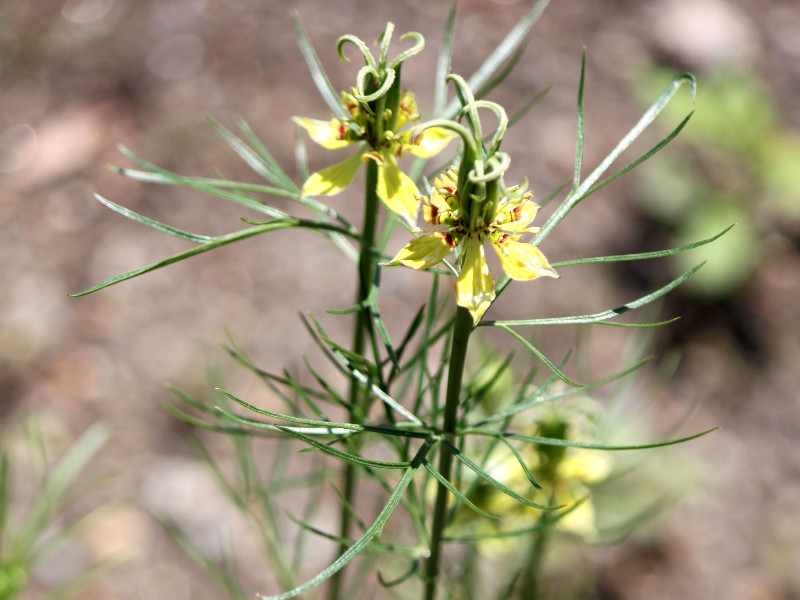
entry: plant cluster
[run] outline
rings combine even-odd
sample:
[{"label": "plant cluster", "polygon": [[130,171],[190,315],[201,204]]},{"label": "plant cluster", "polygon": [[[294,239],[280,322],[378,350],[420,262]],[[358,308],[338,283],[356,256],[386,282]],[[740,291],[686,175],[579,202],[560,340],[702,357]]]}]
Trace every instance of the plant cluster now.
[{"label": "plant cluster", "polygon": [[[484,320],[488,308],[512,281],[528,282],[543,277],[557,279],[563,270],[583,265],[658,258],[686,252],[720,236],[657,252],[551,262],[539,247],[574,208],[598,190],[656,154],[682,130],[688,115],[651,149],[614,171],[609,170],[685,84],[694,96],[695,80],[689,75],[676,76],[628,133],[586,177],[583,172],[583,63],[577,101],[577,142],[573,177],[544,200],[564,196],[541,226],[533,226],[539,207],[525,181],[509,184],[504,178],[513,157],[501,149],[505,133],[541,99],[541,93],[513,117],[486,96],[507,77],[522,54],[523,40],[548,3],[537,1],[472,77],[450,73],[455,2],[448,17],[434,85],[434,110],[427,121],[420,116],[414,94],[402,87],[401,66],[424,50],[424,37],[412,32],[399,37],[413,44],[393,57],[391,22],[379,36],[377,58],[366,43],[352,35],[341,36],[336,51],[346,61],[345,49],[356,48],[364,61],[350,90],[340,93],[331,85],[299,20],[293,21],[302,54],[333,117],[325,121],[296,116],[295,123],[314,142],[327,149],[354,148],[351,156],[294,182],[243,121],[241,137],[214,121],[210,125],[266,183],[254,184],[181,175],[167,171],[123,150],[140,168],[117,170],[131,179],[147,183],[184,186],[242,206],[260,215],[232,233],[214,237],[177,229],[96,196],[102,204],[132,220],[194,244],[192,248],[148,266],[109,279],[77,295],[86,294],[240,240],[278,230],[301,229],[329,240],[359,274],[353,307],[333,313],[353,319],[353,339],[348,343],[328,335],[323,319],[302,315],[302,324],[342,379],[326,380],[309,360],[307,377],[261,370],[235,342],[226,349],[239,364],[259,377],[286,408],[271,411],[221,388],[210,403],[174,390],[190,408],[169,404],[169,411],[189,424],[229,435],[238,458],[240,481],[230,481],[199,446],[232,501],[250,518],[284,593],[262,597],[277,600],[295,597],[328,580],[329,598],[351,598],[362,577],[357,569],[347,581],[343,569],[360,554],[394,553],[391,580],[378,576],[385,587],[418,581],[426,599],[433,600],[442,586],[442,558],[450,542],[469,542],[474,556],[502,540],[531,540],[526,564],[497,586],[496,596],[535,598],[545,537],[558,528],[590,537],[595,532],[589,486],[610,474],[608,452],[667,446],[704,434],[635,445],[613,445],[593,439],[588,413],[579,408],[593,389],[626,378],[648,362],[637,359],[599,381],[581,381],[567,374],[571,354],[558,361],[547,356],[527,333],[544,325],[613,324],[626,327],[652,327],[668,323],[620,323],[617,317],[658,300],[698,271],[700,264],[641,298],[594,314],[502,320]],[[340,552],[326,569],[303,582],[297,575],[301,553],[290,551],[274,510],[282,492],[299,484],[286,470],[290,442],[299,442],[308,452],[342,461],[341,473],[332,480],[324,467],[301,485],[333,487],[342,502],[339,522],[322,529],[310,524],[312,514],[291,517],[303,531],[336,542]],[[400,339],[392,339],[380,308],[382,271],[406,266],[427,274],[431,287]],[[466,367],[470,341],[481,327],[498,329],[532,355],[534,366],[515,377],[511,357],[487,361],[473,374]],[[166,523],[177,539],[235,599],[247,597],[230,563],[216,564],[173,525]],[[362,168],[366,176],[362,223],[359,228],[336,212],[331,195],[344,194]],[[385,500],[378,514],[367,518],[360,499],[365,481],[372,481]],[[402,505],[412,532],[386,540],[380,536],[390,518]],[[256,455],[247,440],[254,436],[276,438],[272,456]],[[269,203],[270,196],[290,200],[311,217],[300,217]],[[298,136],[296,172],[308,174],[304,141]],[[486,246],[497,255],[503,274],[496,281],[487,263]],[[408,230],[405,246],[389,251],[398,224]],[[266,480],[257,467],[264,460],[275,464]],[[445,166],[430,170],[429,159],[435,156]],[[552,280],[546,292],[558,295],[558,283]]]}]

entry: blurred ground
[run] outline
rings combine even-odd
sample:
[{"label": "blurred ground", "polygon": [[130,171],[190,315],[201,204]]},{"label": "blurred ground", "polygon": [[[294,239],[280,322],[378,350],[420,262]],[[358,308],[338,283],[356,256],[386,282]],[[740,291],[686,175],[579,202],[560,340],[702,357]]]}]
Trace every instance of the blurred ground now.
[{"label": "blurred ground", "polygon": [[[105,516],[105,524],[71,550],[74,562],[61,561],[64,571],[94,557],[121,550],[131,562],[81,596],[87,598],[222,598],[162,532],[147,511],[169,509],[212,538],[229,510],[184,447],[185,431],[161,408],[167,382],[197,393],[206,388],[209,365],[219,363],[227,382],[245,394],[258,388],[236,372],[216,346],[229,329],[265,368],[296,367],[313,345],[301,331],[296,311],[315,313],[350,305],[354,281],[320,240],[283,232],[241,243],[78,300],[65,295],[183,249],[182,244],[131,223],[93,202],[94,191],[147,216],[190,230],[214,235],[235,229],[242,210],[182,190],[147,187],[109,173],[105,164],[127,164],[115,147],[120,143],[158,165],[181,173],[257,180],[203,123],[208,114],[232,127],[241,114],[285,167],[291,169],[292,114],[324,117],[326,112],[311,83],[291,31],[289,10],[300,15],[336,88],[350,86],[357,68],[335,59],[335,39],[346,32],[372,41],[387,20],[425,35],[431,50],[405,64],[404,83],[416,91],[423,117],[430,108],[432,75],[447,8],[446,2],[319,1],[81,0],[51,2],[1,1],[0,9],[0,418],[9,437],[23,414],[37,418],[55,448],[99,419],[110,426],[114,435],[95,467],[119,474],[104,496],[123,500]],[[713,196],[724,224],[740,221],[728,238],[734,262],[728,273],[735,284],[692,288],[668,300],[663,313],[683,316],[657,348],[674,370],[671,378],[654,375],[653,432],[698,404],[689,431],[720,425],[720,431],[690,446],[701,480],[648,534],[584,555],[599,575],[596,598],[719,598],[747,600],[800,598],[800,414],[797,391],[800,387],[800,202],[796,158],[800,123],[800,8],[794,0],[601,0],[590,2],[555,0],[535,27],[515,75],[491,96],[513,112],[549,85],[552,92],[507,136],[505,148],[513,158],[512,179],[528,176],[540,198],[572,175],[576,97],[582,48],[587,47],[585,171],[597,164],[660,90],[641,90],[656,65],[694,72],[699,78],[698,116],[720,118],[727,140],[702,129],[670,147],[653,177],[630,175],[602,190],[566,220],[543,248],[551,260],[662,248],[688,230],[717,233],[679,220]],[[648,263],[629,270],[581,268],[562,273],[560,284],[510,290],[493,309],[495,317],[595,312],[620,304],[668,279],[668,263]],[[453,68],[469,75],[527,8],[522,0],[465,0],[460,4]],[[703,104],[703,83],[727,78],[752,83],[764,93],[754,105],[770,114],[753,136],[768,130],[776,137],[741,145],[744,125],[724,112],[732,104]],[[399,269],[383,282],[383,313],[402,321],[415,311],[421,280]],[[597,373],[613,371],[619,350],[603,337],[595,339]],[[47,589],[61,573],[54,566],[33,575],[30,598]],[[673,196],[685,199],[680,214],[664,219],[662,207]],[[333,206],[356,221],[359,212],[342,197]],[[331,321],[332,332],[347,339],[347,322]],[[327,156],[312,152],[312,167],[326,165]],[[551,341],[554,350],[573,338]]]}]

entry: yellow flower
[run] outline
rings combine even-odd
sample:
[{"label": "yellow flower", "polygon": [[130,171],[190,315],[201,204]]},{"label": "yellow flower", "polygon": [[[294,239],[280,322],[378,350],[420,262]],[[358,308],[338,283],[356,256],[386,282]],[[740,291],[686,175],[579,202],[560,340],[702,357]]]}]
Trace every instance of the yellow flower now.
[{"label": "yellow flower", "polygon": [[532,191],[515,198],[502,197],[495,202],[486,203],[476,218],[463,209],[456,187],[457,172],[451,170],[435,180],[434,190],[430,197],[422,197],[424,219],[430,225],[437,228],[429,233],[412,239],[387,265],[401,264],[417,269],[430,267],[442,261],[450,251],[460,247],[460,270],[456,283],[456,299],[458,305],[468,309],[476,325],[495,298],[494,282],[485,257],[484,242],[488,242],[497,254],[504,272],[512,279],[528,281],[542,276],[559,277],[538,248],[530,244],[518,241],[523,233],[536,233],[541,229],[529,226],[536,215],[539,206],[532,201]]},{"label": "yellow flower", "polygon": [[[407,122],[419,119],[412,92],[404,92],[400,98],[396,118],[392,119],[391,110],[384,115],[371,115],[361,109],[361,105],[354,95],[342,92],[343,106],[353,118],[343,122],[337,119],[327,121],[296,117],[294,121],[306,131],[314,142],[327,149],[333,150],[352,145],[360,145],[358,151],[348,159],[312,174],[303,185],[302,195],[336,195],[351,183],[363,162],[373,159],[378,166],[377,194],[390,210],[403,218],[411,227],[415,222],[419,203],[417,199],[419,191],[414,182],[400,170],[397,160],[406,152],[421,158],[430,158],[442,150],[456,134],[440,128],[429,128],[416,135],[413,130],[399,132]],[[382,121],[379,128],[375,126],[377,118]]]}]

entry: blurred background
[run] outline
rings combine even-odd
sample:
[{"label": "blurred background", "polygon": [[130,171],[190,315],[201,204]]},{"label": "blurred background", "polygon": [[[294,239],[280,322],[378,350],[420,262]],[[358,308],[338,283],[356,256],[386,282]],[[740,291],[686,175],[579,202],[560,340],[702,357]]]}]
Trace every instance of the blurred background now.
[{"label": "blurred background", "polygon": [[[247,399],[264,393],[218,349],[230,331],[264,369],[299,368],[314,345],[301,329],[297,311],[314,314],[351,305],[352,271],[318,238],[284,231],[240,243],[82,298],[65,295],[182,250],[186,245],[125,220],[92,200],[95,192],[133,210],[181,228],[212,235],[237,229],[244,210],[191,192],[136,183],[108,171],[107,164],[132,166],[116,149],[121,144],[153,163],[183,174],[258,180],[204,122],[209,115],[232,128],[241,115],[294,178],[292,115],[327,118],[294,39],[289,14],[297,11],[336,89],[350,88],[359,65],[340,62],[334,52],[337,37],[348,32],[372,42],[390,19],[400,33],[413,30],[425,35],[429,49],[403,65],[404,86],[415,91],[423,118],[431,113],[433,73],[449,3],[424,1],[136,0],[0,1],[0,442],[13,457],[15,502],[24,505],[28,493],[24,424],[34,423],[52,460],[94,422],[105,422],[112,436],[90,470],[113,476],[73,510],[110,501],[62,553],[30,574],[28,598],[36,598],[82,567],[106,556],[124,557],[126,564],[79,595],[88,599],[207,599],[224,597],[163,531],[150,512],[167,512],[209,548],[225,537],[232,510],[185,444],[187,432],[161,405],[170,398],[165,383],[202,395],[217,375]],[[649,473],[655,487],[681,496],[665,514],[617,546],[584,550],[582,566],[594,575],[593,597],[629,599],[716,598],[743,600],[800,599],[800,102],[800,5],[794,0],[554,0],[533,29],[524,56],[509,79],[490,96],[512,113],[550,85],[548,96],[507,135],[504,148],[512,157],[511,182],[527,176],[540,199],[571,177],[575,142],[575,108],[582,50],[587,49],[585,174],[604,157],[675,74],[690,70],[699,80],[695,115],[679,138],[650,162],[596,193],[564,221],[542,248],[551,261],[670,247],[712,235],[735,222],[735,228],[715,244],[669,260],[641,261],[625,267],[563,269],[559,285],[512,286],[487,316],[493,319],[604,311],[652,290],[707,257],[711,261],[696,277],[667,298],[656,317],[682,319],[662,330],[652,350],[661,360],[638,390],[642,406],[632,406],[644,436],[659,437],[688,413],[684,433],[720,426],[714,434],[669,452],[676,459]],[[453,70],[471,74],[530,6],[523,0],[461,0],[456,28]],[[382,284],[382,314],[400,325],[416,311],[426,280],[410,270],[396,270]],[[622,344],[618,330],[605,329],[590,338],[592,373],[598,376],[615,372]],[[642,152],[671,130],[691,108],[683,90],[680,99],[636,146]],[[278,592],[256,562],[244,564],[254,592]],[[332,199],[332,206],[357,222],[359,211],[357,192]],[[558,356],[579,334],[554,330],[543,346]],[[312,169],[332,162],[326,154],[310,148]],[[348,323],[339,317],[328,330],[348,340]],[[309,570],[323,566],[327,554],[308,560]]]}]

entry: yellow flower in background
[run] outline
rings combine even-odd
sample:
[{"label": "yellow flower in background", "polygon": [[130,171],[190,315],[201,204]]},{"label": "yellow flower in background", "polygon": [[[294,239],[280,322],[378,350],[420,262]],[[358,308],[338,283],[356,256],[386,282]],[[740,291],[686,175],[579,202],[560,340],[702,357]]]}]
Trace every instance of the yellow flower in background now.
[{"label": "yellow flower in background", "polygon": [[559,520],[558,527],[587,539],[592,539],[598,534],[595,525],[595,510],[587,484],[597,483],[607,478],[610,473],[612,464],[608,453],[597,450],[570,448],[557,466],[554,486],[555,496],[558,502],[574,508]]},{"label": "yellow flower in background", "polygon": [[[352,118],[346,121],[335,119],[328,121],[297,117],[293,120],[307,132],[312,140],[324,148],[333,150],[354,145],[360,146],[355,154],[343,161],[312,174],[303,185],[302,192],[303,196],[316,195],[336,195],[351,184],[363,161],[374,160],[378,166],[377,194],[389,209],[413,226],[416,220],[419,191],[415,183],[400,169],[397,161],[407,152],[419,158],[430,158],[443,150],[456,134],[440,128],[429,128],[415,135],[413,129],[403,132],[399,131],[406,123],[419,119],[413,94],[407,91],[401,95],[396,118],[392,119],[390,111],[383,115],[371,115],[362,108],[355,95],[342,92],[343,105]],[[380,127],[375,126],[377,118],[381,120]]]},{"label": "yellow flower in background", "polygon": [[476,325],[495,298],[494,282],[485,257],[484,242],[488,243],[498,255],[504,272],[512,279],[526,281],[544,276],[559,277],[541,251],[533,245],[518,241],[523,233],[536,233],[541,229],[529,226],[538,212],[538,205],[531,200],[532,191],[517,197],[503,196],[495,202],[486,203],[477,218],[464,210],[456,188],[457,172],[451,170],[435,180],[434,189],[430,197],[422,197],[424,219],[428,224],[436,228],[427,234],[413,239],[386,265],[402,264],[417,269],[428,268],[441,262],[451,250],[460,249],[460,270],[456,283],[456,299],[458,305],[468,309]]},{"label": "yellow flower in background", "polygon": [[[611,474],[612,460],[607,452],[592,449],[568,448],[550,473],[538,452],[525,452],[523,456],[528,467],[545,489],[552,488],[554,503],[565,506],[565,514],[559,518],[556,525],[558,529],[574,534],[586,540],[597,538],[596,513],[589,486],[604,480]],[[523,528],[531,524],[531,510],[505,494],[492,490],[487,503],[481,506],[489,512],[504,515],[504,526],[500,529],[495,522],[485,522],[480,530],[488,534]],[[522,493],[530,489],[530,482],[513,456],[507,456],[495,465],[490,473],[510,488]],[[482,545],[489,551],[508,552],[514,547],[509,540],[492,540]]]}]

